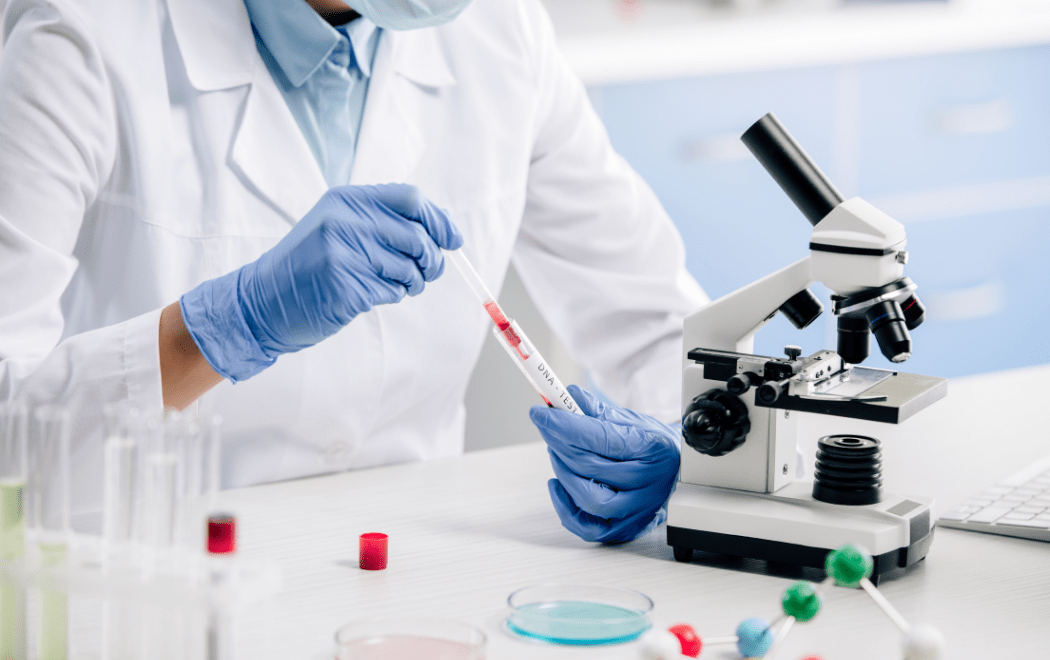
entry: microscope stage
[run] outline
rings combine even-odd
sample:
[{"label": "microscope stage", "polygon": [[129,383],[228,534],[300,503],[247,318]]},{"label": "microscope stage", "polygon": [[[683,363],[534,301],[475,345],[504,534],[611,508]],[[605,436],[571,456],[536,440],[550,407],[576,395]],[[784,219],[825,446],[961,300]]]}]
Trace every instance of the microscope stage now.
[{"label": "microscope stage", "polygon": [[859,545],[870,551],[876,563],[872,581],[877,582],[878,574],[910,565],[925,557],[933,538],[930,498],[908,497],[884,493],[880,503],[857,506],[830,504],[812,499],[812,482],[798,481],[770,494],[680,483],[669,501],[667,528],[668,544],[673,546],[676,561],[690,561],[693,549],[790,564],[823,568],[827,553],[847,543]]},{"label": "microscope stage", "polygon": [[[846,381],[837,388],[829,388],[824,393],[829,397],[782,395],[773,404],[765,404],[756,397],[755,406],[846,417],[879,422],[898,424],[947,395],[947,379],[938,377],[862,367],[853,367],[854,372],[867,374],[876,373],[888,375],[861,392],[852,392],[841,398],[833,397],[850,386],[850,382]],[[860,395],[869,396],[884,396],[886,400],[878,401],[854,400],[848,397]]]}]

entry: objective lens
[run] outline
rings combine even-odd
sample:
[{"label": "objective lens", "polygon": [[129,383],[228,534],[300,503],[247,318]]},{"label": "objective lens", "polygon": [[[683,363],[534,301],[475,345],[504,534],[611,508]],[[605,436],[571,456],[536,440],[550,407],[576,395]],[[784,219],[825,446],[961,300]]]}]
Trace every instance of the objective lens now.
[{"label": "objective lens", "polygon": [[924,322],[926,309],[916,296],[912,295],[901,304],[908,330],[913,330]]},{"label": "objective lens", "polygon": [[894,300],[880,302],[868,308],[865,315],[871,330],[877,340],[883,355],[893,363],[899,363],[908,359],[911,354],[912,344],[901,305]]},{"label": "objective lens", "polygon": [[804,329],[823,313],[823,305],[820,300],[807,289],[804,289],[787,300],[779,309],[792,324],[798,329]]},{"label": "objective lens", "polygon": [[866,319],[857,317],[844,317],[840,316],[837,320],[838,337],[837,352],[844,361],[850,364],[860,364],[870,355],[869,327]]}]

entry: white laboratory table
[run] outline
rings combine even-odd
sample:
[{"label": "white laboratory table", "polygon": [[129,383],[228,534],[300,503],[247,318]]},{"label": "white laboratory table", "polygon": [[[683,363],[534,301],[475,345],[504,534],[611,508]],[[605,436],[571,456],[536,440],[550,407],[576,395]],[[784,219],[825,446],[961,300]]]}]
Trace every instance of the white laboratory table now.
[{"label": "white laboratory table", "polygon": [[[275,559],[285,572],[283,590],[270,607],[250,613],[242,622],[240,657],[311,660],[323,657],[337,626],[366,617],[443,617],[474,623],[488,633],[488,660],[599,658],[610,660],[639,658],[637,644],[595,648],[570,648],[539,645],[514,639],[501,629],[507,594],[520,587],[543,582],[599,583],[637,589],[653,598],[655,625],[689,622],[704,636],[731,635],[739,622],[751,616],[776,617],[782,592],[793,579],[815,575],[700,552],[692,564],[674,563],[662,529],[633,543],[609,547],[586,543],[562,529],[549,501],[545,482],[552,476],[543,444],[532,443],[468,454],[459,458],[361,471],[226,492],[225,503],[239,514],[241,555]],[[898,427],[811,417],[802,424],[810,433],[875,431],[885,441],[885,481],[888,491],[933,495],[945,507],[1050,451],[1050,365],[952,381],[948,397]],[[1048,657],[1050,645],[1050,544],[939,528],[928,558],[880,587],[908,621],[935,625],[947,636],[951,660]],[[863,592],[835,587],[826,594],[824,609],[812,622],[795,626],[778,658],[794,660],[815,652],[827,660],[899,659],[899,632]],[[357,567],[357,535],[373,530],[390,534],[389,568],[370,573]],[[704,658],[739,658],[734,649],[711,647]]]}]

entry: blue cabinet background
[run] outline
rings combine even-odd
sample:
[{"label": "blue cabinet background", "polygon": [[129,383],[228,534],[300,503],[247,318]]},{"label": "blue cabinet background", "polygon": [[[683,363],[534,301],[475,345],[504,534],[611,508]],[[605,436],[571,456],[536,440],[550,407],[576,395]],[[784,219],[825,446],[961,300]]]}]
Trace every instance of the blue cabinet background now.
[{"label": "blue cabinet background", "polygon": [[[893,215],[907,227],[910,260],[904,271],[920,286],[917,292],[929,309],[927,321],[913,332],[914,356],[901,367],[909,371],[951,377],[1050,362],[1050,48],[1050,45],[777,71],[610,85],[589,89],[615,147],[650,184],[683,234],[690,271],[715,299],[806,255],[811,226],[737,139],[744,130],[768,111],[774,112],[847,198],[858,194]],[[835,329],[827,290],[818,285],[813,289],[825,302],[825,315],[804,331],[795,330],[780,314],[756,336],[755,352],[780,356],[785,344],[800,344],[805,354],[835,346]],[[873,341],[868,365],[893,369]]]}]

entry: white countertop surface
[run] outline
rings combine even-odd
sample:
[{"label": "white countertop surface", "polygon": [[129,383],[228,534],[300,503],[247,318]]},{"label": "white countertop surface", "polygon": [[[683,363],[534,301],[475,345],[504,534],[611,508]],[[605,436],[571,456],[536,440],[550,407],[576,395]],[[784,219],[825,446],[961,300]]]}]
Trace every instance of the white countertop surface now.
[{"label": "white countertop surface", "polygon": [[[587,85],[595,85],[826,64],[1016,46],[1050,42],[1050,3],[1045,0],[962,0],[872,3],[837,3],[826,0],[772,0],[759,9],[716,8],[701,0],[546,0],[559,36],[559,46],[569,63]],[[638,7],[634,12],[624,12],[624,3]]]},{"label": "white countertop surface", "polygon": [[[489,638],[487,660],[579,659],[638,660],[638,643],[596,648],[545,647],[513,638],[501,629],[507,595],[519,587],[545,582],[601,583],[637,589],[654,599],[654,624],[691,623],[702,636],[730,635],[745,617],[776,617],[782,592],[800,573],[718,555],[699,554],[693,564],[674,563],[662,529],[633,543],[609,547],[582,542],[560,526],[547,495],[546,481],[552,474],[543,444],[535,443],[471,453],[459,458],[361,471],[226,492],[222,499],[239,514],[239,552],[244,556],[274,558],[284,570],[284,589],[271,606],[243,621],[240,658],[321,659],[339,625],[367,617],[440,617],[466,621],[483,628]],[[1050,366],[951,381],[948,397],[897,427],[808,416],[809,456],[819,433],[872,431],[883,440],[886,490],[938,497],[938,506],[952,504],[1050,451]],[[909,622],[934,624],[947,636],[951,660],[1045,657],[1050,642],[1050,544],[939,528],[928,558],[879,588]],[[827,659],[870,660],[899,658],[899,632],[867,596],[858,590],[831,588],[821,613],[811,622],[794,627],[778,658],[793,660],[814,652]],[[358,534],[378,530],[390,534],[389,568],[375,573],[358,569],[356,558]],[[713,646],[702,658],[740,660],[734,649]]]}]

